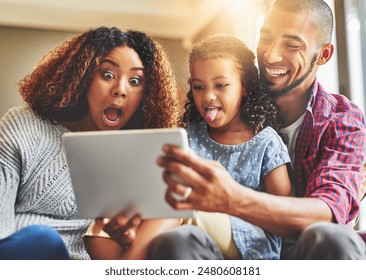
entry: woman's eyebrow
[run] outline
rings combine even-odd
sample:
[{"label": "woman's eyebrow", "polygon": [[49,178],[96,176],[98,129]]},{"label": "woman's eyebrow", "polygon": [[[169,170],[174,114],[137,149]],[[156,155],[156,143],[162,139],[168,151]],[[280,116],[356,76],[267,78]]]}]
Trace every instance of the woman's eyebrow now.
[{"label": "woman's eyebrow", "polygon": [[[100,64],[107,63],[109,63],[116,67],[119,67],[120,66],[119,63],[116,62],[116,61],[106,58],[103,59],[103,61],[102,59]],[[131,67],[131,70],[138,71],[144,71],[144,67],[140,67],[138,66],[136,67]]]},{"label": "woman's eyebrow", "polygon": [[144,71],[144,67],[132,67],[131,70],[140,71]]},{"label": "woman's eyebrow", "polygon": [[117,62],[107,58],[103,58],[105,59],[102,59],[100,64],[107,63],[109,63],[117,67],[119,67],[119,64]]}]

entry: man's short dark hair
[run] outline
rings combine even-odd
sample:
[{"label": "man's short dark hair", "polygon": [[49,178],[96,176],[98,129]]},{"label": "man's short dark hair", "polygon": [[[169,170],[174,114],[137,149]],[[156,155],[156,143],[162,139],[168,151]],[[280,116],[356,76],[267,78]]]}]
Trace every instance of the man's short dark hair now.
[{"label": "man's short dark hair", "polygon": [[289,12],[300,13],[305,12],[309,12],[313,15],[314,21],[315,29],[318,34],[318,42],[319,46],[332,42],[331,41],[333,29],[333,15],[332,11],[326,2],[322,0],[278,0],[274,2],[273,7],[275,7]]}]

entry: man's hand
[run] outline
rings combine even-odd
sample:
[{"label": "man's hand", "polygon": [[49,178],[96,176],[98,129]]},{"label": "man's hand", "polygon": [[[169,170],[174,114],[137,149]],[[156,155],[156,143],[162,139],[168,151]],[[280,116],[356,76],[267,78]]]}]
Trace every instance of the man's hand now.
[{"label": "man's hand", "polygon": [[[166,193],[166,199],[169,204],[176,209],[182,210],[187,209],[193,209],[211,212],[219,212],[228,213],[232,200],[235,196],[238,185],[222,165],[218,162],[204,159],[197,156],[192,153],[186,152],[179,148],[171,145],[166,145],[163,149],[165,155],[158,158],[157,164],[165,169],[163,177],[168,186]],[[185,200],[177,199],[177,194],[182,197],[189,195]],[[190,187],[193,191],[187,191]]]}]

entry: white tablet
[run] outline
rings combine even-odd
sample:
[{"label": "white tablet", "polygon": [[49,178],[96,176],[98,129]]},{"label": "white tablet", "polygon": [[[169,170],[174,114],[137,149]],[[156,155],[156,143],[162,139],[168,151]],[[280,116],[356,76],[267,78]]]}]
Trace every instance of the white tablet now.
[{"label": "white tablet", "polygon": [[69,132],[63,134],[63,143],[70,172],[78,209],[78,216],[83,218],[109,217],[119,213],[129,214],[140,213],[143,218],[184,218],[193,216],[193,211],[186,210],[180,211],[173,209],[165,200],[166,185],[162,178],[163,169],[156,164],[157,157],[162,154],[162,146],[167,143],[179,146],[183,149],[188,150],[187,132],[181,128],[171,128],[167,129],[146,129],[130,130],[83,132]]}]

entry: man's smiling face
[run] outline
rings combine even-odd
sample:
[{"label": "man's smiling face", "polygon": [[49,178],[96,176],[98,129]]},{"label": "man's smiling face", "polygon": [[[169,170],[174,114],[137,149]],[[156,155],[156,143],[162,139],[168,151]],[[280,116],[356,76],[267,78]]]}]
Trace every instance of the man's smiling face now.
[{"label": "man's smiling face", "polygon": [[317,40],[317,31],[309,13],[305,12],[301,14],[288,12],[277,8],[272,8],[268,13],[265,19],[260,35],[260,39],[257,48],[257,53],[258,61],[262,83],[270,92],[275,97],[284,95],[299,87],[305,89],[309,88],[314,80],[317,69],[316,65],[318,54],[320,50]]}]

